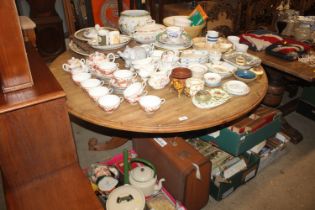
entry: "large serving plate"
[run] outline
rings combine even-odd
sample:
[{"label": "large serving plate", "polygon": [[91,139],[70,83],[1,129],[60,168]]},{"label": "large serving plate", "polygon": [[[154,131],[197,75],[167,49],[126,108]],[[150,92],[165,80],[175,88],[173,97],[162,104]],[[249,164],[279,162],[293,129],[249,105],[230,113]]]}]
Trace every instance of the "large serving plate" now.
[{"label": "large serving plate", "polygon": [[71,40],[70,39],[69,45],[68,45],[70,50],[71,50],[76,53],[80,55],[87,56],[89,56],[89,53],[86,51],[85,51],[79,47]]},{"label": "large serving plate", "polygon": [[[92,30],[96,30],[95,27],[86,27],[88,28],[83,28],[79,30],[74,33],[74,37],[82,41],[88,41],[92,38],[94,38],[89,35],[89,32]],[[108,27],[100,27],[100,29],[105,29],[110,31],[119,30],[114,28]]]},{"label": "large serving plate", "polygon": [[243,95],[247,95],[250,91],[250,90],[249,86],[245,83],[241,81],[235,80],[231,80],[226,82],[223,84],[223,89],[227,92],[232,95],[242,96]]},{"label": "large serving plate", "polygon": [[192,99],[193,104],[197,107],[201,109],[208,109],[216,107],[221,105],[227,102],[231,97],[226,91],[220,88],[212,88],[214,89],[207,90],[210,94],[211,95],[211,99],[205,102],[199,102],[197,101],[195,95]]},{"label": "large serving plate", "polygon": [[125,46],[130,42],[131,39],[132,38],[126,35],[120,35],[120,42],[119,44],[109,45],[95,45],[91,43],[88,42],[91,47],[95,49],[104,50],[111,50],[118,49]]},{"label": "large serving plate", "polygon": [[[241,52],[234,52],[232,53],[224,54],[222,57],[223,60],[235,66],[240,69],[249,69],[253,67],[257,66],[261,64],[261,59],[257,57],[247,53]],[[237,59],[241,58],[244,59],[244,63],[242,64],[238,63],[237,60]]]},{"label": "large serving plate", "polygon": [[218,62],[214,64],[210,63],[207,63],[205,64],[208,68],[210,72],[216,73],[220,75],[223,79],[224,78],[228,77],[232,75],[234,71],[236,71],[237,68],[229,63],[225,62]]}]

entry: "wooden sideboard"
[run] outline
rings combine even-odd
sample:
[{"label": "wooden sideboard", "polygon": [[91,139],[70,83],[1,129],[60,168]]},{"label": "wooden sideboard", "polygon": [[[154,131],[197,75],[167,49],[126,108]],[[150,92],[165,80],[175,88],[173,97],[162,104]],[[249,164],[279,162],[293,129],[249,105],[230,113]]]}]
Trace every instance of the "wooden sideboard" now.
[{"label": "wooden sideboard", "polygon": [[[0,75],[4,84],[9,81],[23,82],[19,77],[31,76],[33,86],[5,93],[0,90],[0,169],[2,173],[5,198],[7,209],[20,210],[36,210],[40,209],[51,210],[60,210],[77,209],[92,210],[103,209],[92,189],[88,180],[79,166],[76,150],[72,135],[70,122],[65,103],[65,94],[36,50],[29,43],[24,57],[14,57],[17,51],[25,52],[22,36],[16,36],[10,32],[20,30],[17,14],[16,18],[12,18],[12,24],[1,25],[0,40],[8,45],[13,43],[12,37],[18,37],[14,40],[15,47],[13,51],[6,44],[0,52],[0,58],[7,58],[1,62]],[[19,68],[18,74],[9,74],[5,67],[12,65],[12,62],[3,62],[12,60],[28,68]],[[5,0],[0,9],[7,7],[7,14],[16,14],[16,9],[13,0]]]}]

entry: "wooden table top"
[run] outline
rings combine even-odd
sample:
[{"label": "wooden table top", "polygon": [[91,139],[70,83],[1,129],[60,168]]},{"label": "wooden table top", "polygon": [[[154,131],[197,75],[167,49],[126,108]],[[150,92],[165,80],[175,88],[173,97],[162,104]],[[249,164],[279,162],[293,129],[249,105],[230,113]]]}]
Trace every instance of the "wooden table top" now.
[{"label": "wooden table top", "polygon": [[315,67],[312,67],[308,65],[298,61],[287,61],[267,54],[263,51],[259,52],[251,51],[248,52],[258,57],[262,60],[262,63],[278,70],[289,74],[297,77],[306,81],[311,82],[315,81]]},{"label": "wooden table top", "polygon": [[[251,90],[249,94],[245,96],[234,96],[226,103],[218,107],[211,109],[200,109],[194,106],[190,98],[185,96],[177,97],[177,93],[169,86],[161,90],[154,90],[147,86],[146,88],[150,94],[157,95],[166,99],[166,102],[161,106],[159,110],[152,114],[145,113],[138,104],[132,105],[125,101],[120,106],[117,110],[111,113],[106,113],[89,97],[87,93],[73,82],[70,74],[62,70],[62,64],[66,62],[71,56],[80,57],[68,51],[59,56],[50,66],[52,72],[66,93],[67,99],[67,104],[69,112],[75,116],[81,119],[97,125],[119,130],[146,133],[173,133],[199,130],[209,128],[229,122],[247,113],[259,104],[265,96],[267,90],[268,84],[267,78],[265,74],[249,84]],[[184,122],[178,119],[183,116],[189,117]]]}]

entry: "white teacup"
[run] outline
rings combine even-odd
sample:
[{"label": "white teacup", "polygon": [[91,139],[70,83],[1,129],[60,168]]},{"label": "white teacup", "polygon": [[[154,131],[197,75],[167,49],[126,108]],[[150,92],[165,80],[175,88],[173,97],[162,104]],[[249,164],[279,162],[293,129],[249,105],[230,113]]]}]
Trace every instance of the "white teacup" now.
[{"label": "white teacup", "polygon": [[143,81],[142,83],[140,82],[136,82],[130,85],[125,89],[123,94],[124,94],[125,97],[134,97],[138,96],[142,94],[146,86],[146,85]]},{"label": "white teacup", "polygon": [[175,26],[171,26],[166,28],[166,33],[169,39],[176,41],[177,40],[180,38],[183,32],[183,30],[179,27]]},{"label": "white teacup", "polygon": [[219,62],[221,60],[222,54],[220,51],[216,50],[213,50],[209,52],[209,60],[213,63]]},{"label": "white teacup", "polygon": [[117,86],[122,87],[126,87],[130,84],[132,83],[133,79],[135,79],[137,75],[137,73],[129,70],[116,70],[113,74],[114,78],[114,82],[115,82]]},{"label": "white teacup", "polygon": [[197,92],[204,89],[204,85],[205,83],[202,79],[196,78],[188,78],[187,80],[186,78],[185,85],[185,89],[188,93],[190,96],[194,96]]},{"label": "white teacup", "polygon": [[132,61],[132,66],[133,64],[134,68],[136,68],[140,66],[152,63],[153,59],[150,57],[146,57],[148,58],[140,59]]},{"label": "white teacup", "polygon": [[72,75],[72,79],[75,83],[79,84],[84,81],[90,79],[92,75],[89,73],[84,72],[80,73],[74,74]]},{"label": "white teacup", "polygon": [[151,75],[152,73],[156,71],[157,67],[157,66],[152,64],[148,64],[146,65],[140,66],[137,72],[138,72],[138,75],[144,80],[148,79]]},{"label": "white teacup", "polygon": [[248,49],[248,45],[244,44],[236,44],[235,47],[235,51],[238,52],[242,52],[246,53]]},{"label": "white teacup", "polygon": [[64,63],[62,66],[63,69],[68,72],[72,72],[74,70],[79,69],[83,67],[85,63],[85,60],[83,59],[78,59],[73,57],[66,62],[68,63]]},{"label": "white teacup", "polygon": [[170,76],[170,71],[163,72],[159,71],[157,71],[152,73],[148,81],[148,84],[154,89],[163,89],[170,81],[169,74]]},{"label": "white teacup", "polygon": [[141,96],[139,100],[139,103],[142,108],[148,113],[152,113],[160,108],[161,104],[165,103],[165,99],[159,97],[154,95],[147,95],[145,96]]},{"label": "white teacup", "polygon": [[107,75],[111,74],[118,69],[118,64],[113,62],[109,62],[105,60],[100,61],[96,62],[94,69],[99,72],[99,73],[103,75]]},{"label": "white teacup", "polygon": [[239,44],[240,38],[237,36],[228,36],[227,39],[235,46],[237,44]]},{"label": "white teacup", "polygon": [[98,79],[93,78],[85,80],[80,83],[81,87],[87,91],[92,88],[94,88],[100,86],[104,84],[104,83],[105,82]]},{"label": "white teacup", "polygon": [[102,96],[98,99],[98,102],[99,106],[105,110],[105,111],[110,113],[117,109],[123,100],[123,98],[113,94],[110,94]]},{"label": "white teacup", "polygon": [[104,86],[97,86],[99,87],[90,88],[88,91],[89,96],[92,98],[93,98],[94,101],[98,101],[99,98],[105,95],[110,94],[114,91],[113,90],[112,88],[108,88]]}]

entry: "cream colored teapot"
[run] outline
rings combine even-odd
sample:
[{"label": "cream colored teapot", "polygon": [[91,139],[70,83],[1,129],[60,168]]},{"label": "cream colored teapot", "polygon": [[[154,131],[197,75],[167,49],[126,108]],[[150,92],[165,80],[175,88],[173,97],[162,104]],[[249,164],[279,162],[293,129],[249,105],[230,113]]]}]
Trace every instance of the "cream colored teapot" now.
[{"label": "cream colored teapot", "polygon": [[132,186],[139,189],[143,192],[145,196],[149,196],[154,194],[161,190],[162,186],[162,182],[166,180],[162,177],[157,183],[157,177],[156,170],[153,164],[146,160],[138,158],[135,158],[130,161],[130,165],[133,162],[140,162],[144,164],[145,165],[139,166],[131,170],[129,174],[129,181]]}]

